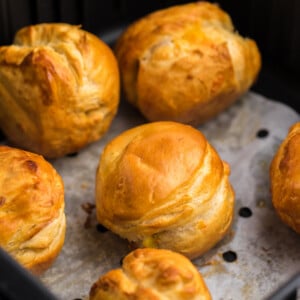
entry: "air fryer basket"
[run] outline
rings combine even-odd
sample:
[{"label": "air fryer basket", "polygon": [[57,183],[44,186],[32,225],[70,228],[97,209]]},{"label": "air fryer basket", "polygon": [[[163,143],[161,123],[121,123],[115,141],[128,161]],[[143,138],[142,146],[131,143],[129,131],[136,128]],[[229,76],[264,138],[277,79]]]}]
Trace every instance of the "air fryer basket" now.
[{"label": "air fryer basket", "polygon": [[[196,266],[209,278],[209,284],[214,288],[224,280],[227,285],[231,284],[230,275],[231,269],[239,268],[234,282],[240,282],[239,273],[249,273],[249,280],[257,280],[256,286],[261,290],[271,281],[272,290],[261,294],[261,299],[272,300],[286,300],[299,299],[300,279],[300,244],[298,236],[278,221],[269,203],[268,178],[261,172],[266,171],[272,155],[292,123],[300,120],[299,116],[300,110],[299,100],[300,94],[300,24],[300,1],[290,0],[250,0],[246,1],[232,0],[219,0],[219,5],[230,14],[236,27],[241,34],[255,39],[262,53],[263,67],[258,79],[248,95],[222,115],[213,123],[200,127],[224,157],[230,161],[238,153],[242,162],[244,155],[252,154],[251,165],[247,165],[238,172],[233,174],[234,179],[239,177],[245,180],[249,180],[245,173],[249,171],[252,175],[254,191],[247,191],[247,185],[238,188],[238,198],[235,215],[236,223],[231,236],[227,237],[216,249],[201,259],[195,261]],[[152,11],[172,5],[189,2],[162,0],[158,1],[116,0],[108,1],[60,0],[0,0],[0,44],[10,44],[16,30],[26,25],[45,22],[67,22],[73,24],[81,24],[83,28],[96,34],[111,46],[122,31],[130,22]],[[38,279],[29,274],[4,252],[0,248],[0,299],[51,299],[60,298],[55,277],[59,278],[65,258],[76,257],[65,249],[52,268],[42,277]],[[127,103],[121,102],[120,112],[107,137],[73,157],[69,157],[53,162],[55,167],[61,172],[68,188],[74,188],[76,179],[92,188],[84,177],[86,173],[92,171],[103,146],[109,139],[128,127],[144,122],[141,116],[131,110]],[[100,259],[95,246],[93,252],[97,262],[89,264],[97,269],[97,263],[107,260],[101,272],[117,266],[121,255],[128,251],[127,244],[108,232],[98,232],[100,227],[92,222],[93,228],[83,229],[85,217],[94,217],[78,211],[85,204],[93,201],[92,196],[93,191],[83,191],[79,187],[67,200],[78,199],[74,202],[75,208],[69,207],[69,213],[73,213],[79,218],[69,224],[70,232],[78,225],[80,230],[87,230],[88,241],[93,242],[96,235],[106,243],[106,248],[120,246],[118,250],[113,249],[111,255]],[[67,168],[72,164],[73,171],[79,170],[83,161],[94,160],[94,166],[88,166],[80,178],[70,178]],[[236,251],[235,235],[243,235],[242,239],[252,242]],[[227,135],[224,142],[217,134],[218,128],[225,126]],[[243,286],[245,299],[258,299],[250,297],[252,281],[248,287]],[[74,299],[86,299],[88,289],[80,294],[74,294]],[[283,238],[282,242],[273,242],[269,235],[279,236]],[[262,230],[262,237],[257,236],[258,225],[269,227]],[[235,300],[231,295],[225,295],[214,299]],[[244,133],[235,131],[235,123],[247,131]],[[257,269],[261,261],[264,266],[259,277]],[[98,278],[83,278],[91,284]],[[288,270],[291,265],[290,271],[285,274],[279,270]],[[77,284],[70,280],[70,288]],[[273,246],[280,247],[278,251],[272,250]],[[237,149],[244,145],[248,150]],[[246,278],[247,274],[240,274],[241,278]],[[74,241],[71,237],[66,246]],[[231,138],[229,134],[236,135],[236,139]],[[241,262],[243,257],[247,258],[247,262]],[[219,276],[219,280],[213,280],[214,276]],[[280,228],[277,233],[275,223]],[[70,258],[67,263],[74,263]],[[83,255],[89,251],[82,250]],[[6,142],[2,136],[2,143]],[[78,247],[85,247],[79,243]],[[252,254],[251,249],[256,249]]]}]

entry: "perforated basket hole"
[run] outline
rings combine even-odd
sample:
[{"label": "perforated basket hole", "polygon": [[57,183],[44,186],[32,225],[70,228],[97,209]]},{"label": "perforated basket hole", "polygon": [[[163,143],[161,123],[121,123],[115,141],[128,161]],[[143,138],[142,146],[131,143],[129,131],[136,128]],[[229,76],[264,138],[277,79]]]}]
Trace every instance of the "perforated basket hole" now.
[{"label": "perforated basket hole", "polygon": [[109,230],[101,224],[97,224],[96,227],[97,231],[101,233],[107,232]]},{"label": "perforated basket hole", "polygon": [[238,212],[239,216],[244,218],[248,218],[252,216],[252,210],[248,207],[241,207]]},{"label": "perforated basket hole", "polygon": [[269,130],[264,128],[263,128],[259,130],[258,130],[256,134],[256,137],[259,138],[266,138],[269,134]]},{"label": "perforated basket hole", "polygon": [[222,254],[222,256],[224,260],[225,261],[230,263],[236,261],[237,259],[237,253],[231,250],[227,251]]}]

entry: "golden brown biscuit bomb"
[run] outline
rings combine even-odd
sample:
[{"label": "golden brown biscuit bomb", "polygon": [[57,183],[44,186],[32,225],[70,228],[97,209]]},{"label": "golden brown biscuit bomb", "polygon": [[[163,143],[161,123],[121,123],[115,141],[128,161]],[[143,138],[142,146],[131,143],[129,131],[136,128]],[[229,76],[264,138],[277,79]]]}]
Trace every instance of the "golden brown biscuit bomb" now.
[{"label": "golden brown biscuit bomb", "polygon": [[215,116],[233,103],[250,88],[257,77],[261,66],[261,57],[256,44],[253,40],[241,37],[234,29],[230,16],[216,5],[205,1],[191,3],[175,6],[157,11],[144,17],[130,25],[119,38],[115,47],[115,51],[119,64],[123,88],[127,100],[139,109],[146,118],[151,121],[171,120],[196,125],[204,122]]},{"label": "golden brown biscuit bomb", "polygon": [[119,72],[116,59],[110,48],[96,36],[83,30],[78,26],[57,23],[59,24],[40,24],[23,28],[16,33],[13,45],[0,47],[0,123],[1,129],[12,143],[17,146],[43,155],[49,158],[54,158],[78,151],[88,144],[99,139],[108,129],[116,113],[119,101]]},{"label": "golden brown biscuit bomb", "polygon": [[102,300],[106,299],[123,300],[131,299],[156,300],[170,299],[175,300],[210,300],[211,296],[203,278],[194,265],[184,256],[168,250],[144,248],[145,249],[138,249],[128,254],[124,259],[122,263],[122,268],[109,271],[98,279],[91,288],[90,293],[90,300]]},{"label": "golden brown biscuit bomb", "polygon": [[233,218],[234,192],[229,180],[230,169],[228,164],[222,161],[218,154],[201,132],[191,126],[173,122],[164,121],[145,124],[128,130],[122,133],[105,146],[98,167],[96,179],[96,208],[98,221],[113,232],[124,238],[136,243],[140,247],[152,247],[169,249],[183,254],[191,258],[197,257],[211,248],[224,237],[230,227]]},{"label": "golden brown biscuit bomb", "polygon": [[56,171],[43,157],[36,154],[5,146],[0,146],[0,247],[4,248],[11,255],[22,265],[31,271],[35,274],[40,274],[50,266],[61,251],[65,237],[66,223],[64,211],[64,190],[62,178]]},{"label": "golden brown biscuit bomb", "polygon": [[300,121],[291,127],[287,135],[278,148],[271,163],[270,170],[270,177],[272,200],[275,209],[282,221],[295,231],[300,234]]}]

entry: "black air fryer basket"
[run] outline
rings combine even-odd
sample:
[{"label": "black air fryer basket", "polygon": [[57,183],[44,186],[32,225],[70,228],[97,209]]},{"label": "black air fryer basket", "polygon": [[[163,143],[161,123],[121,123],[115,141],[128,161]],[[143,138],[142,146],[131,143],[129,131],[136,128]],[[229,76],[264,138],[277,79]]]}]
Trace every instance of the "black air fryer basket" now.
[{"label": "black air fryer basket", "polygon": [[[283,103],[300,114],[300,1],[294,0],[219,0],[219,4],[231,17],[235,26],[242,36],[248,36],[256,41],[261,52],[263,64],[257,81],[251,91]],[[115,40],[125,27],[133,21],[153,11],[173,5],[186,3],[189,1],[174,1],[162,0],[156,1],[118,0],[105,1],[89,0],[0,0],[0,45],[6,45],[10,44],[16,31],[26,25],[49,22],[63,22],[73,24],[81,24],[83,29],[94,33],[103,39],[108,44],[113,46]],[[25,270],[0,248],[0,300],[36,299],[43,300],[57,298],[52,293],[39,278],[34,277]],[[284,282],[278,282],[277,287],[270,295],[262,295],[262,299],[275,300],[286,300],[299,299],[300,279],[300,260],[298,272],[292,276],[286,276]],[[225,258],[230,261],[235,253],[228,251]],[[5,138],[1,135],[2,143],[5,143]],[[223,300],[230,300],[225,294]]]}]

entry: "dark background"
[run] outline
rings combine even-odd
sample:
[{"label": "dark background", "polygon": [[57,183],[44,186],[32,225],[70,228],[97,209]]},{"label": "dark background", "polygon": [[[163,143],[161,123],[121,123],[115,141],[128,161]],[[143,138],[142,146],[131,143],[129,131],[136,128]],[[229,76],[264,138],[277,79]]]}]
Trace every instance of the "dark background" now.
[{"label": "dark background", "polygon": [[[229,13],[237,30],[241,35],[253,38],[257,43],[262,55],[263,67],[259,77],[252,89],[268,97],[285,103],[300,112],[300,0],[218,0],[219,5]],[[0,45],[11,43],[15,32],[22,27],[26,25],[44,22],[65,22],[73,24],[81,24],[83,28],[100,36],[113,29],[123,26],[152,11],[173,5],[185,3],[190,1],[180,1],[160,0],[154,1],[126,0],[25,0],[0,0]]]}]

